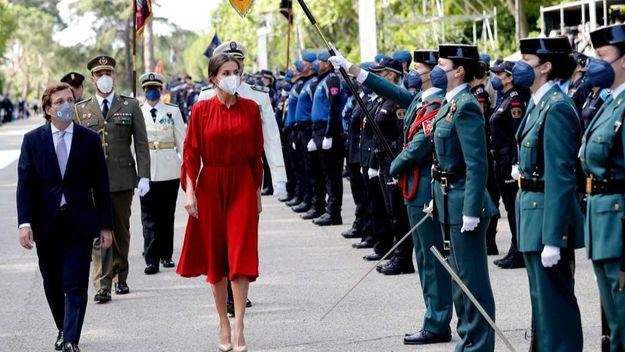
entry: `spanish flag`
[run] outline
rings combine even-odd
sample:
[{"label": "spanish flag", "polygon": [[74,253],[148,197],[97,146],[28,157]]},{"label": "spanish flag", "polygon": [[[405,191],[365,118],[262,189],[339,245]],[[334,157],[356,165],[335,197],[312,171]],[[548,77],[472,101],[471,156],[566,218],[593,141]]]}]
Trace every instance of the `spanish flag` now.
[{"label": "spanish flag", "polygon": [[142,35],[144,28],[151,19],[152,21],[152,7],[151,0],[132,0],[136,2],[134,8],[135,11],[136,25],[135,29],[138,37]]}]

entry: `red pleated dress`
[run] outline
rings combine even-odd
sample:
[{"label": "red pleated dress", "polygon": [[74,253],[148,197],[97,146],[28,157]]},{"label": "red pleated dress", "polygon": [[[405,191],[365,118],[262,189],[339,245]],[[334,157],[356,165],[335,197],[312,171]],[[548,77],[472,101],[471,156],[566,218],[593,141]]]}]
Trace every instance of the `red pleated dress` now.
[{"label": "red pleated dress", "polygon": [[210,283],[218,283],[225,277],[232,279],[243,275],[253,282],[258,276],[258,215],[257,192],[262,184],[263,173],[262,160],[263,144],[261,120],[259,107],[254,101],[238,97],[235,104],[228,108],[215,97],[208,100],[198,102],[193,107],[184,146],[184,153],[181,174],[182,187],[186,190],[186,175],[195,182],[195,190],[198,206],[198,218],[189,216],[182,250],[177,271],[183,277],[207,276],[206,280]]}]

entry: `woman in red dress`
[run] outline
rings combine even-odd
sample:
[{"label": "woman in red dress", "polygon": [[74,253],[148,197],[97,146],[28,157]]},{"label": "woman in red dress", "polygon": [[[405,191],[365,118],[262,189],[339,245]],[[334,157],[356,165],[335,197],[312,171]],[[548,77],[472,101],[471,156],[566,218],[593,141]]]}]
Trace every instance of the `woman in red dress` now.
[{"label": "woman in red dress", "polygon": [[[181,276],[188,277],[206,275],[211,286],[220,320],[219,351],[247,351],[243,333],[245,309],[249,284],[258,277],[258,217],[261,210],[260,197],[263,170],[262,161],[263,142],[259,107],[255,102],[235,95],[240,79],[240,66],[234,57],[224,54],[212,57],[209,63],[209,80],[215,85],[217,93],[213,98],[194,104],[184,147],[185,151],[181,178],[186,195],[185,207],[189,215],[180,261],[177,271]],[[232,282],[235,310],[235,321],[232,337],[227,312],[227,276]]]}]

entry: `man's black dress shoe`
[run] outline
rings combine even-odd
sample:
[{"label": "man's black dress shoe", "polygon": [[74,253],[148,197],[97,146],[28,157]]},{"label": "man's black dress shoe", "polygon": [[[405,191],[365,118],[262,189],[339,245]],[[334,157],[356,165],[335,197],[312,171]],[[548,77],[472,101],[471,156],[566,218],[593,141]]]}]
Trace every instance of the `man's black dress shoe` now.
[{"label": "man's black dress shoe", "polygon": [[61,351],[63,347],[63,337],[64,339],[63,331],[59,331],[54,345],[56,351]]},{"label": "man's black dress shoe", "polygon": [[382,259],[382,255],[375,252],[372,253],[364,256],[363,255],[363,259],[367,261],[377,261],[381,259]]},{"label": "man's black dress shoe", "polygon": [[63,345],[62,351],[65,352],[80,352],[80,350],[77,343],[73,343],[68,342],[64,344]]},{"label": "man's black dress shoe", "polygon": [[268,187],[264,188],[263,188],[261,192],[261,195],[264,196],[272,195],[273,193],[273,189],[272,189]]},{"label": "man's black dress shoe", "polygon": [[160,261],[163,266],[163,267],[167,268],[171,268],[175,267],[175,262],[171,259],[161,259]]},{"label": "man's black dress shoe", "polygon": [[115,293],[119,295],[121,295],[128,294],[130,291],[128,285],[125,283],[116,283],[115,288]]},{"label": "man's black dress shoe", "polygon": [[340,215],[334,216],[331,215],[327,213],[324,214],[320,216],[320,217],[313,220],[313,224],[320,226],[342,225],[342,219]]},{"label": "man's black dress shoe", "polygon": [[148,264],[144,270],[144,273],[148,275],[152,275],[157,273],[159,272],[159,268],[158,265],[153,264]]},{"label": "man's black dress shoe", "polygon": [[111,294],[110,290],[104,289],[100,289],[96,294],[94,298],[94,301],[100,303],[105,303],[111,300]]},{"label": "man's black dress shoe", "polygon": [[371,242],[367,241],[360,241],[362,242],[354,243],[353,242],[352,247],[358,249],[367,249],[375,247],[373,246],[375,245]]},{"label": "man's black dress shoe", "polygon": [[418,332],[410,335],[407,334],[404,338],[404,345],[419,345],[439,343],[443,343],[451,341],[451,332],[449,331],[443,334],[434,334],[424,330]]},{"label": "man's black dress shoe", "polygon": [[352,227],[352,228],[341,233],[342,236],[347,239],[359,238],[363,237],[362,236],[357,230]]},{"label": "man's black dress shoe", "polygon": [[295,197],[290,200],[285,202],[286,205],[290,207],[293,206],[300,204],[303,201],[299,199],[301,198]]},{"label": "man's black dress shoe", "polygon": [[315,219],[323,215],[323,212],[318,210],[314,208],[310,208],[305,214],[301,215],[301,218],[305,220],[310,220]]},{"label": "man's black dress shoe", "polygon": [[312,207],[307,203],[303,202],[295,206],[291,207],[292,210],[297,213],[306,213]]},{"label": "man's black dress shoe", "polygon": [[506,260],[510,257],[512,253],[512,248],[504,257],[494,260],[493,263],[494,264],[498,266],[499,266],[499,263]]},{"label": "man's black dress shoe", "polygon": [[410,274],[415,272],[414,265],[411,263],[407,263],[403,264],[396,260],[391,260],[388,265],[381,268],[380,273],[387,275],[391,275]]},{"label": "man's black dress shoe", "polygon": [[520,252],[516,251],[514,253],[510,255],[507,259],[501,261],[497,264],[500,268],[505,269],[509,269],[524,268],[525,264],[523,256]]},{"label": "man's black dress shoe", "polygon": [[376,266],[376,271],[380,273],[383,268],[391,263],[390,259],[389,261],[384,262],[380,263],[377,265]]}]

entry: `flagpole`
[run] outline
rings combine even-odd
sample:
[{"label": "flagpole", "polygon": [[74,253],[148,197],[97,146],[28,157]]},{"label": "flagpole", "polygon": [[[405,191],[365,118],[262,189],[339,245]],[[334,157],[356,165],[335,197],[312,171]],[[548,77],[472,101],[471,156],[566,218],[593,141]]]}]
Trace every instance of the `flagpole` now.
[{"label": "flagpole", "polygon": [[132,96],[136,98],[136,51],[137,29],[136,27],[137,23],[137,9],[136,0],[131,0],[133,3],[133,26],[132,49],[132,73],[131,82]]}]

